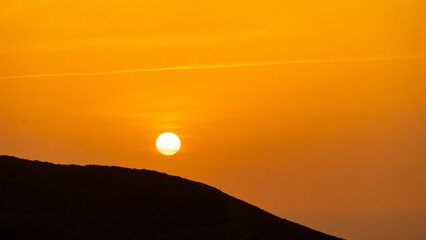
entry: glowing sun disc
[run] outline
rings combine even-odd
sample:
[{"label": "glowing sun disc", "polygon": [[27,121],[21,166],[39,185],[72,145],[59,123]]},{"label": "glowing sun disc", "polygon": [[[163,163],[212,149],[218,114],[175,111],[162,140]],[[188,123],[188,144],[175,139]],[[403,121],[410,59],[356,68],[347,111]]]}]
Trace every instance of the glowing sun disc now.
[{"label": "glowing sun disc", "polygon": [[167,132],[162,134],[157,138],[156,142],[156,146],[159,152],[164,155],[172,155],[177,153],[180,148],[181,144],[181,142],[179,138],[176,134],[169,132]]}]

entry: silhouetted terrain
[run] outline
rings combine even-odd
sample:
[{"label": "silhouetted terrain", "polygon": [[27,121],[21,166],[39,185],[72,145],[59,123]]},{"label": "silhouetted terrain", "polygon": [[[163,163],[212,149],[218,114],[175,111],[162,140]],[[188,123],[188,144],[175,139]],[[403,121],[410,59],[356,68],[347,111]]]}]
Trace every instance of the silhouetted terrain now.
[{"label": "silhouetted terrain", "polygon": [[86,166],[68,165],[58,165],[36,161],[31,161],[0,155],[0,239],[41,239],[45,240],[56,239],[118,239],[122,240],[139,239],[189,239],[204,240],[213,239],[222,240],[257,239],[261,240],[274,239],[339,239],[289,221],[282,219],[206,185],[181,178],[153,171],[90,165]]}]

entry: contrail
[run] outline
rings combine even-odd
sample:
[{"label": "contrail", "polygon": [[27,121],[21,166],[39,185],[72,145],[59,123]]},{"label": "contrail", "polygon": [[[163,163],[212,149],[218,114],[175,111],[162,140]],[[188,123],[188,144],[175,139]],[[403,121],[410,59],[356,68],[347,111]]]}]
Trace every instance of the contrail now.
[{"label": "contrail", "polygon": [[243,67],[264,66],[281,65],[300,64],[328,63],[362,62],[371,61],[393,60],[414,59],[421,59],[426,57],[421,56],[419,57],[383,57],[357,58],[345,59],[301,60],[277,61],[253,62],[227,63],[229,64],[216,64],[194,65],[185,65],[165,67],[153,68],[132,69],[112,71],[100,72],[87,72],[65,73],[54,73],[40,74],[26,75],[4,76],[0,76],[0,79],[13,79],[32,78],[55,77],[87,76],[92,76],[113,75],[129,73],[150,72],[170,71],[183,70],[209,69],[228,68],[238,68]]}]

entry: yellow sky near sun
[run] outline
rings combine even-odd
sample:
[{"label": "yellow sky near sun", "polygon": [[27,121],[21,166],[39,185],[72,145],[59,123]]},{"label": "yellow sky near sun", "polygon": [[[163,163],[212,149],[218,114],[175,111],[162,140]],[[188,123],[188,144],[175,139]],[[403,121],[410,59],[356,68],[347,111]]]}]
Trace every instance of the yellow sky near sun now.
[{"label": "yellow sky near sun", "polygon": [[[118,165],[128,167],[153,169],[204,182],[283,217],[289,218],[326,232],[351,239],[379,239],[381,232],[359,231],[357,227],[340,226],[330,219],[309,220],[311,215],[367,213],[377,217],[387,214],[425,213],[425,152],[426,136],[425,123],[426,35],[425,2],[420,0],[394,1],[251,1],[17,1],[0,2],[0,154],[64,163]],[[155,140],[161,132],[173,131],[182,139],[182,149],[174,156],[167,159],[155,150]],[[390,231],[385,239],[395,239],[412,229],[408,226],[400,234]],[[145,72],[139,69],[175,69]],[[30,78],[7,78],[16,76],[34,76]]]}]

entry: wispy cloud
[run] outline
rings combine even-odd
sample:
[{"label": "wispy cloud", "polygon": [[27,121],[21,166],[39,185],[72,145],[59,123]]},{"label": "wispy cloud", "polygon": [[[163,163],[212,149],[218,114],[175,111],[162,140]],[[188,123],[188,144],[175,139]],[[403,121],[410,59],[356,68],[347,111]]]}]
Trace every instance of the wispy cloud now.
[{"label": "wispy cloud", "polygon": [[85,72],[63,73],[49,73],[43,74],[4,76],[0,76],[0,79],[11,79],[34,78],[59,77],[86,76],[91,76],[114,75],[130,73],[152,72],[169,71],[189,70],[206,69],[233,68],[264,66],[282,65],[299,64],[331,63],[360,62],[392,60],[415,59],[422,59],[426,57],[422,56],[412,56],[410,57],[361,57],[357,58],[335,59],[309,60],[299,60],[277,61],[251,62],[241,62],[237,63],[217,64],[193,65],[185,65],[165,67],[152,68],[130,69],[113,71],[97,72]]}]

